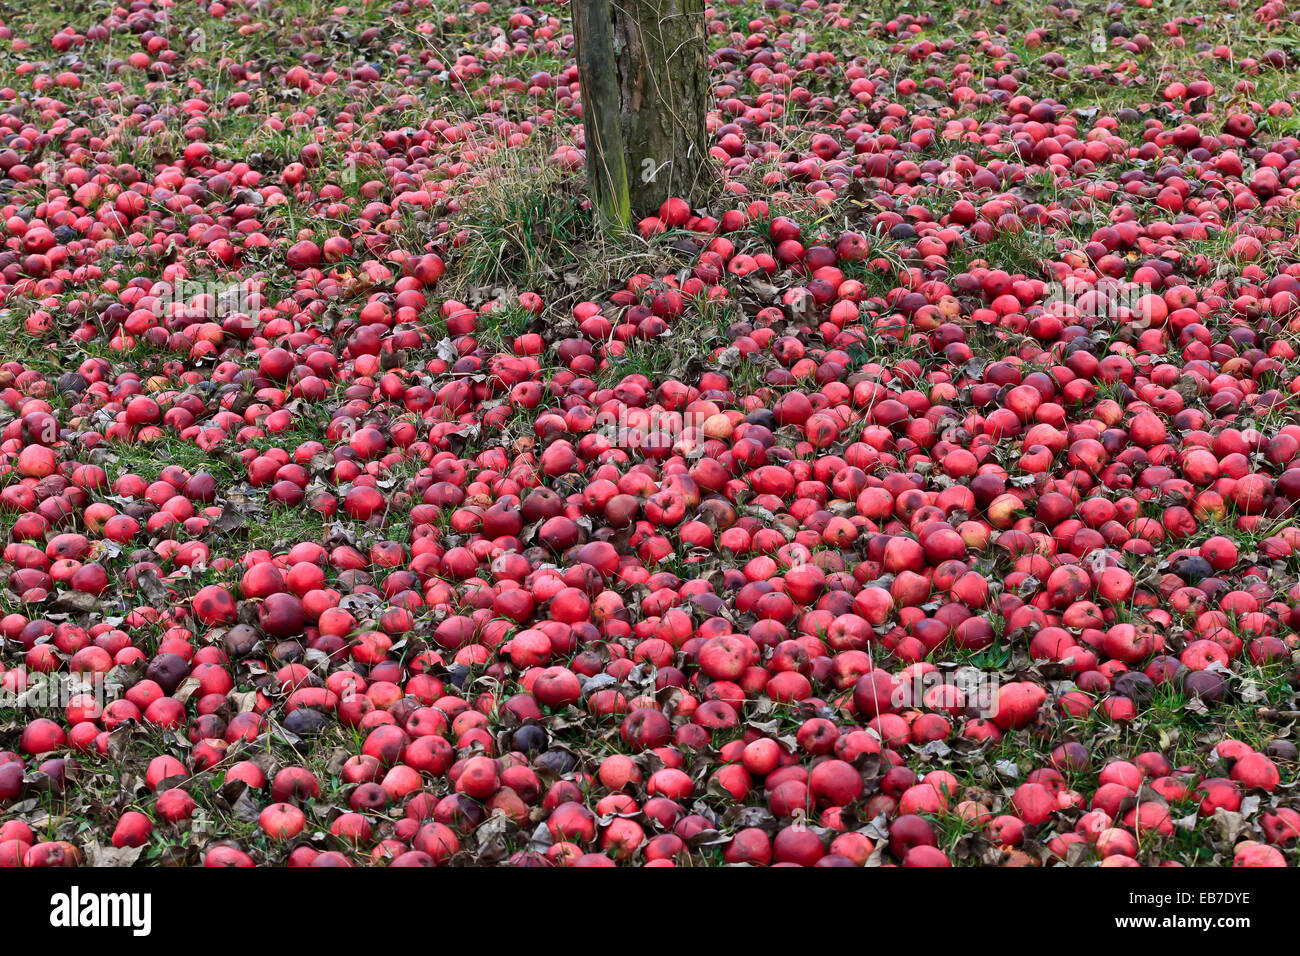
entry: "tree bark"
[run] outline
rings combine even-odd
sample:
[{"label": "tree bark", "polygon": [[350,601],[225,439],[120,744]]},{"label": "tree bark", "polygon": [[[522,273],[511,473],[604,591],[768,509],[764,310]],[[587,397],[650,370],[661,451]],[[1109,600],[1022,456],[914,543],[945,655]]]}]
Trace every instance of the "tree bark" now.
[{"label": "tree bark", "polygon": [[610,0],[571,0],[576,46],[576,56],[583,99],[583,118],[587,177],[592,198],[606,225],[629,226],[631,214],[628,172],[620,121],[620,101],[615,60]]},{"label": "tree bark", "polygon": [[[614,137],[608,125],[609,95],[607,84],[612,79],[617,92],[618,126],[631,214],[637,217],[653,215],[668,196],[679,196],[695,207],[706,204],[716,184],[716,172],[709,154],[705,120],[710,96],[704,0],[571,0],[579,52],[579,68],[588,156],[588,177],[598,204],[605,209],[605,169],[617,166],[608,160]],[[594,49],[600,34],[601,7],[609,10],[612,43],[607,57]],[[612,77],[604,74],[611,62],[614,68]]]}]

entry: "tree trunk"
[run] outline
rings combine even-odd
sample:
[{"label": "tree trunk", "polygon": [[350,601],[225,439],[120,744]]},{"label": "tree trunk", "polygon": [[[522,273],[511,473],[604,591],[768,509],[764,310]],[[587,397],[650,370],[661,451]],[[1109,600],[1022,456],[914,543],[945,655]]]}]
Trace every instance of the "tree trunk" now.
[{"label": "tree trunk", "polygon": [[[619,146],[624,160],[621,173],[626,183],[633,217],[653,215],[668,196],[681,196],[694,207],[706,204],[717,180],[709,153],[705,121],[710,94],[703,0],[569,0],[573,4],[588,160],[588,177],[599,207],[607,209],[606,194],[617,195],[619,171],[610,156],[615,137],[609,123],[609,85],[612,81],[617,94]],[[610,16],[610,46],[607,53],[599,48],[605,15]]]},{"label": "tree trunk", "polygon": [[577,62],[583,101],[583,118],[587,176],[592,199],[606,224],[627,227],[630,223],[629,177],[621,129],[619,91],[614,53],[610,0],[571,0]]}]

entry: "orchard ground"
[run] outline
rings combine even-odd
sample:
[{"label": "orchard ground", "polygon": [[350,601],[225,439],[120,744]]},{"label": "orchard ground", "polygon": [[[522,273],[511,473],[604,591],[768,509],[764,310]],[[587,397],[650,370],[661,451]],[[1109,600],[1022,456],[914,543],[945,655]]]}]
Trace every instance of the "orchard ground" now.
[{"label": "orchard ground", "polygon": [[0,532],[0,865],[721,865],[1293,865],[1296,860],[1296,627],[1300,625],[1300,362],[1298,10],[1283,3],[916,4],[912,12],[846,3],[717,2],[706,11],[714,101],[707,125],[722,181],[707,209],[671,200],[627,236],[601,233],[586,202],[578,91],[567,8],[484,3],[145,2],[0,5]]}]

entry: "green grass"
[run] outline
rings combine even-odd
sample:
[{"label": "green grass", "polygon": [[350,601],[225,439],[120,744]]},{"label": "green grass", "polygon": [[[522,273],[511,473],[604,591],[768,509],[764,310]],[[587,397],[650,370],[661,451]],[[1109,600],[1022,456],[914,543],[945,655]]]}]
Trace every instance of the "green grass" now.
[{"label": "green grass", "polygon": [[204,451],[193,443],[176,437],[167,436],[151,442],[110,442],[105,445],[112,466],[109,473],[138,475],[148,481],[156,481],[164,468],[171,465],[178,466],[192,473],[205,472],[213,475],[222,485],[235,478],[235,470],[227,460]]}]

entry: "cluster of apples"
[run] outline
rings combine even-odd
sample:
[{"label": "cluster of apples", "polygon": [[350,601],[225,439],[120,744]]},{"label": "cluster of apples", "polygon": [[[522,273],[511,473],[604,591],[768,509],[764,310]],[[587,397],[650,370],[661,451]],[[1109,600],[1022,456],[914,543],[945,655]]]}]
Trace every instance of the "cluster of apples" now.
[{"label": "cluster of apples", "polygon": [[[1300,426],[1295,420],[1300,284],[1293,220],[1300,140],[1269,132],[1293,107],[1253,100],[1262,75],[1294,66],[1279,46],[1251,57],[1208,51],[1237,86],[1171,75],[1149,110],[1074,107],[1042,93],[1041,76],[1139,83],[1129,59],[1185,40],[1178,20],[1153,37],[1123,24],[1149,16],[1112,3],[1108,64],[1079,62],[1044,29],[1024,37],[1033,68],[999,30],[950,38],[927,16],[872,24],[894,67],[805,41],[855,26],[843,4],[710,10],[713,150],[727,197],[706,210],[674,197],[636,227],[647,243],[671,241],[685,268],[635,272],[610,289],[448,293],[474,236],[463,219],[510,152],[538,146],[564,175],[581,177],[580,97],[566,16],[479,2],[435,24],[419,4],[399,3],[355,33],[361,61],[328,45],[357,12],[342,7],[321,23],[271,17],[261,2],[197,4],[204,34],[275,37],[269,61],[210,60],[174,5],[140,0],[36,42],[5,26],[0,122],[0,305],[20,340],[0,367],[0,512],[5,530],[0,690],[21,699],[51,677],[112,689],[107,701],[87,689],[0,731],[0,806],[76,790],[94,767],[121,765],[140,732],[165,743],[119,800],[113,845],[145,850],[211,800],[253,800],[261,836],[197,845],[208,865],[499,862],[517,865],[669,865],[689,858],[759,865],[1170,863],[1179,826],[1207,839],[1217,812],[1244,816],[1225,863],[1285,866],[1300,830],[1286,790],[1297,754],[1283,734],[1246,743],[1223,733],[1207,761],[1137,746],[1111,753],[1088,736],[1172,701],[1205,716],[1290,693],[1300,622]],[[86,857],[78,830],[50,839],[17,817],[0,826],[0,865],[67,865]],[[329,770],[287,750],[355,736],[360,746]],[[276,155],[241,153],[248,116],[291,145]],[[691,358],[649,375],[630,362],[648,346]],[[477,105],[459,120],[429,108],[444,91]],[[159,448],[157,468],[122,466],[126,446]],[[442,30],[463,44],[455,57],[412,39]],[[250,524],[310,530],[262,547]],[[1020,746],[1023,766],[1009,778],[988,766]],[[1271,29],[1291,22],[1276,1],[1254,12]],[[688,338],[720,314],[731,318],[705,343]],[[941,836],[955,817],[969,832],[958,848]],[[526,317],[519,334],[496,334],[505,314]]]}]

